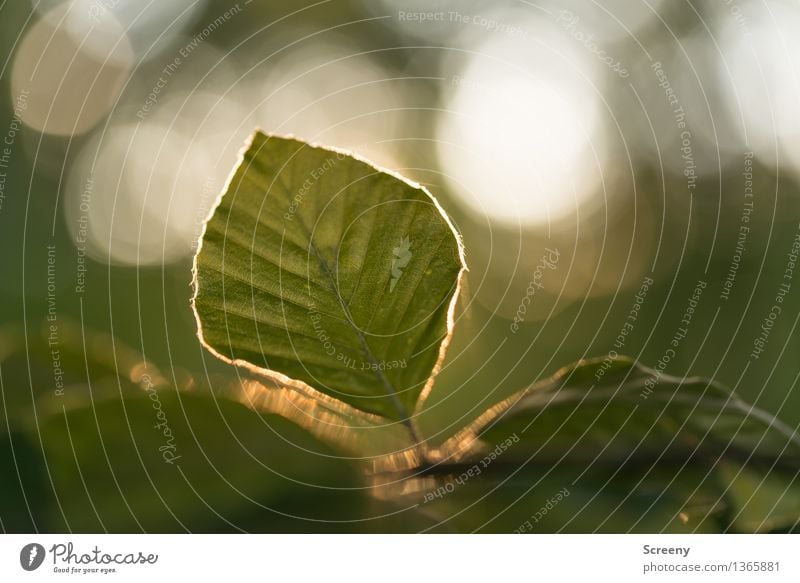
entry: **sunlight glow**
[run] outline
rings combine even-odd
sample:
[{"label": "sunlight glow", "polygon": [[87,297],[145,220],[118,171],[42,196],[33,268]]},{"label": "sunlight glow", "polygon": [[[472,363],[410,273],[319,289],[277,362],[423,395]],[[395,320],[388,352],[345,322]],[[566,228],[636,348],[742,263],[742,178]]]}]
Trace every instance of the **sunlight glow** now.
[{"label": "sunlight glow", "polygon": [[800,8],[795,4],[776,2],[766,8],[743,11],[744,17],[738,18],[726,13],[725,25],[721,34],[721,50],[728,68],[720,67],[719,75],[722,86],[731,89],[725,91],[725,104],[732,117],[736,120],[743,139],[761,160],[775,164],[787,164],[796,172],[800,172],[800,117],[797,112],[800,99],[800,38],[797,34],[800,24]]},{"label": "sunlight glow", "polygon": [[587,54],[577,54],[562,34],[544,34],[530,38],[497,36],[482,45],[460,75],[452,79],[453,90],[440,123],[438,134],[440,157],[452,187],[475,212],[504,222],[540,224],[559,219],[575,211],[596,186],[591,170],[597,167],[592,139],[598,116],[594,82],[587,73],[594,64],[586,62]]},{"label": "sunlight glow", "polygon": [[63,4],[55,8],[34,24],[24,36],[13,64],[11,79],[12,96],[27,95],[28,106],[20,117],[28,126],[41,133],[65,136],[83,133],[95,126],[112,108],[133,63],[134,54],[124,29],[114,17],[107,13],[95,21],[89,19],[74,5]]}]

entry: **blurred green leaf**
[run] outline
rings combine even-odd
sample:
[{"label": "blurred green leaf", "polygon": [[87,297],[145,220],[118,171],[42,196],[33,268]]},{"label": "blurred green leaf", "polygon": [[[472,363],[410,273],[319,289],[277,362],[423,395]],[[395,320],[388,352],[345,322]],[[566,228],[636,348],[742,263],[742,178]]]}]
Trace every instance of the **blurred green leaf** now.
[{"label": "blurred green leaf", "polygon": [[[697,467],[688,467],[680,471],[672,467],[651,468],[635,464],[622,465],[615,469],[602,467],[585,472],[587,466],[567,460],[549,465],[512,460],[484,468],[479,457],[449,474],[441,474],[423,489],[420,505],[423,509],[443,518],[438,527],[448,526],[461,532],[505,533],[641,533],[664,532],[674,533],[719,532],[727,513],[726,501],[718,496],[715,484],[705,484],[705,470]],[[477,465],[481,472],[476,478],[463,479],[464,473]]]},{"label": "blurred green leaf", "polygon": [[140,377],[144,368],[150,369],[152,383],[159,386],[166,384],[162,376],[152,364],[147,364],[142,354],[107,334],[83,327],[77,322],[66,316],[61,316],[58,321],[57,342],[49,343],[50,323],[44,321],[26,333],[21,325],[0,326],[0,380],[3,390],[2,406],[12,428],[33,427],[37,421],[38,408],[59,407],[73,403],[84,404],[89,400],[112,398],[138,390]]},{"label": "blurred green leaf", "polygon": [[726,488],[726,495],[732,502],[731,529],[741,532],[770,532],[774,531],[795,532],[800,528],[800,466],[796,467],[794,472],[780,467],[776,468],[759,460],[752,460],[746,463],[723,461],[719,464],[718,471]]},{"label": "blurred green leaf", "polygon": [[457,234],[434,199],[423,189],[343,153],[256,132],[206,228],[195,263],[196,289],[194,304],[203,340],[217,355],[289,385],[311,387],[360,409],[396,421],[408,421],[421,395],[431,387],[450,335],[452,310],[464,266]]},{"label": "blurred green leaf", "polygon": [[[47,344],[47,326],[26,338],[19,327],[0,328],[0,420],[7,422],[0,439],[0,532],[108,531],[113,532],[234,532],[239,530],[281,532],[399,532],[436,528],[435,522],[410,504],[403,506],[371,496],[372,487],[363,473],[377,462],[359,455],[347,458],[348,446],[363,447],[378,460],[388,461],[387,450],[401,452],[399,459],[417,459],[404,430],[324,395],[306,396],[303,402],[286,395],[287,389],[268,390],[260,381],[234,382],[234,375],[217,381],[237,388],[212,392],[189,376],[180,392],[171,388],[161,372],[136,351],[102,334],[61,317],[57,360],[64,373],[64,393],[55,393],[52,347]],[[324,443],[294,424],[270,412],[291,418],[287,409],[304,405],[305,409],[294,421],[315,420],[306,424]],[[160,415],[165,418],[171,439],[165,436]],[[234,397],[251,408],[233,402]]]},{"label": "blurred green leaf", "polygon": [[492,408],[468,429],[490,444],[503,440],[513,433],[529,444],[535,445],[537,456],[557,459],[567,452],[572,459],[586,459],[591,461],[616,460],[631,455],[642,458],[682,458],[690,454],[726,451],[729,456],[755,454],[769,458],[778,456],[788,462],[791,455],[798,459],[798,440],[777,419],[746,404],[724,388],[713,382],[696,377],[684,378],[672,377],[622,358],[612,360],[588,360],[563,369],[551,378],[522,391]]},{"label": "blurred green leaf", "polygon": [[136,396],[55,412],[41,426],[46,460],[58,504],[51,509],[49,531],[171,532],[286,531],[351,530],[347,522],[364,516],[366,489],[355,467],[338,456],[337,452],[286,420],[273,415],[258,415],[241,405],[222,399],[164,389]]},{"label": "blurred green leaf", "polygon": [[[573,506],[580,495],[552,515],[580,511],[575,515],[542,527],[582,531],[643,529],[678,531],[707,529],[712,518],[718,530],[771,530],[792,527],[799,517],[797,470],[800,466],[800,447],[797,435],[774,418],[746,404],[715,383],[703,379],[671,377],[624,358],[582,361],[498,404],[443,447],[443,459],[460,459],[467,466],[483,456],[486,466],[472,487],[510,504],[520,504],[532,495],[534,506],[554,488],[589,489],[581,505]],[[503,519],[487,517],[487,521],[509,527],[514,526]],[[731,472],[730,468],[746,466],[746,471]],[[549,476],[542,491],[542,476]],[[518,494],[501,494],[519,488]],[[454,471],[443,481],[453,480]]]},{"label": "blurred green leaf", "polygon": [[52,498],[50,494],[46,471],[41,454],[41,447],[37,447],[36,437],[5,427],[5,431],[0,430],[0,532],[9,533],[38,532],[46,529],[46,508],[51,507]]}]

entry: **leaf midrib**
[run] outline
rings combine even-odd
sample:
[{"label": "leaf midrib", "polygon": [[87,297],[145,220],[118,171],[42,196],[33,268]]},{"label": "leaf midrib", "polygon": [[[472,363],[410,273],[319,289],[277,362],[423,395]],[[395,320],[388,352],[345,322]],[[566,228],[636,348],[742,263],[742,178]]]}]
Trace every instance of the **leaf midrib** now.
[{"label": "leaf midrib", "polygon": [[350,327],[359,341],[364,357],[372,366],[372,370],[386,393],[402,422],[408,429],[413,439],[418,443],[422,441],[419,437],[409,417],[409,413],[400,400],[397,391],[388,378],[380,369],[378,360],[373,354],[363,333],[354,323],[352,315],[346,302],[342,296],[336,283],[336,278],[327,262],[314,243],[309,232],[309,248],[320,264],[322,270],[328,279],[330,290],[336,297]]}]

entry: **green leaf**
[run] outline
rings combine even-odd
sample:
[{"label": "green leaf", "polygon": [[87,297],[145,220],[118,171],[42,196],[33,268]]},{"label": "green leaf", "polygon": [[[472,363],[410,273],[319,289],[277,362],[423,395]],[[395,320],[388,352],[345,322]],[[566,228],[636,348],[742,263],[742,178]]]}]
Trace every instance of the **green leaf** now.
[{"label": "green leaf", "polygon": [[[640,528],[675,531],[708,529],[708,520],[714,518],[719,530],[755,531],[791,528],[800,517],[798,502],[800,455],[799,436],[773,417],[742,402],[723,387],[701,378],[676,378],[642,366],[626,358],[582,361],[496,405],[443,447],[441,457],[467,464],[488,452],[503,451],[491,460],[492,470],[482,473],[491,477],[479,487],[491,490],[509,488],[507,483],[526,482],[525,493],[538,489],[543,477],[558,477],[548,487],[588,488],[594,495],[578,508],[582,514],[566,524],[581,531],[601,530],[610,523],[615,529]],[[591,513],[591,507],[599,501],[609,505],[608,499],[619,501],[611,507],[631,514],[647,513],[633,522]],[[642,507],[634,504],[636,499],[651,501]]]},{"label": "green leaf", "polygon": [[800,464],[793,471],[770,465],[758,460],[753,460],[745,464],[726,461],[719,463],[718,473],[726,487],[726,495],[730,500],[735,511],[731,513],[731,529],[740,532],[766,532],[779,531],[792,532],[800,529]]},{"label": "green leaf", "polygon": [[41,531],[45,524],[44,509],[53,500],[48,491],[49,487],[40,449],[30,436],[24,432],[11,430],[8,426],[3,427],[0,423],[0,463],[0,533],[25,533]]},{"label": "green leaf", "polygon": [[[500,461],[485,468],[480,458],[460,466],[458,471],[438,477],[436,481],[427,485],[418,499],[422,510],[442,518],[436,526],[452,528],[462,532],[503,533],[655,533],[720,532],[728,509],[716,490],[716,484],[705,483],[705,470],[697,467],[689,467],[679,472],[673,467],[650,468],[632,464],[622,466],[619,470],[603,467],[584,473],[587,466],[567,461],[551,465],[513,461],[506,463]],[[482,474],[464,481],[464,474],[477,466]]]},{"label": "green leaf", "polygon": [[[67,316],[58,316],[58,344],[50,345],[49,340],[51,322],[42,321],[39,326],[32,326],[26,335],[21,326],[11,325],[0,327],[0,388],[5,388],[3,405],[12,427],[31,426],[36,424],[34,403],[35,399],[44,399],[43,405],[49,406],[49,396],[59,405],[76,400],[83,403],[88,396],[94,399],[119,394],[120,390],[129,390],[137,385],[131,380],[145,365],[143,355],[107,334],[88,329]],[[161,378],[152,364],[150,369],[155,377]]]},{"label": "green leaf", "polygon": [[340,458],[337,452],[290,422],[275,415],[258,415],[242,405],[207,395],[181,393],[167,388],[130,397],[54,411],[40,426],[46,461],[57,503],[51,507],[47,530],[87,532],[200,532],[350,530],[349,520],[364,517],[368,490],[352,464]]},{"label": "green leaf", "polygon": [[422,188],[343,153],[256,132],[205,228],[195,263],[195,308],[202,342],[218,356],[290,386],[315,389],[360,409],[396,421],[408,421],[421,397],[429,391],[444,354],[452,328],[452,313],[464,266],[462,249],[455,230],[435,200]]},{"label": "green leaf", "polygon": [[[175,391],[154,364],[146,362],[141,354],[108,336],[59,317],[60,365],[64,371],[64,393],[56,394],[46,324],[39,334],[29,334],[27,352],[21,330],[14,327],[0,327],[0,419],[0,515],[0,532],[44,531],[109,532],[239,532],[403,532],[436,528],[435,521],[408,504],[402,506],[370,495],[374,488],[362,470],[386,467],[389,462],[415,463],[417,452],[403,428],[323,395],[301,395],[290,388],[266,389],[265,383],[248,380],[233,387],[235,375],[217,378],[215,390],[190,378],[186,389]],[[173,443],[178,457],[172,464],[163,457]],[[172,441],[158,425],[164,415]],[[20,382],[31,366],[31,386]],[[306,431],[281,417],[287,417],[306,427]],[[237,398],[257,413],[230,399]]]},{"label": "green leaf", "polygon": [[[375,499],[356,462],[342,457],[340,451],[278,415],[256,413],[240,404],[205,393],[187,393],[166,387],[134,396],[53,410],[40,425],[44,458],[35,463],[40,474],[50,473],[39,478],[46,495],[34,490],[30,501],[39,528],[47,532],[253,532],[407,532],[411,530],[437,530],[437,523],[414,506]],[[20,502],[18,494],[14,497],[6,504],[0,503],[0,517],[12,519],[7,528],[26,529],[27,509],[5,507]],[[25,452],[16,436],[18,455]],[[26,491],[32,477],[25,476]]]},{"label": "green leaf", "polygon": [[745,403],[716,383],[698,377],[681,378],[669,376],[621,357],[613,360],[589,360],[564,368],[551,378],[522,391],[490,409],[445,448],[456,448],[458,442],[478,437],[491,445],[516,434],[526,444],[535,444],[538,457],[560,458],[565,452],[573,459],[584,459],[592,461],[615,460],[625,457],[681,459],[688,455],[714,452],[732,457],[756,455],[788,464],[798,458],[800,439],[777,419]]}]

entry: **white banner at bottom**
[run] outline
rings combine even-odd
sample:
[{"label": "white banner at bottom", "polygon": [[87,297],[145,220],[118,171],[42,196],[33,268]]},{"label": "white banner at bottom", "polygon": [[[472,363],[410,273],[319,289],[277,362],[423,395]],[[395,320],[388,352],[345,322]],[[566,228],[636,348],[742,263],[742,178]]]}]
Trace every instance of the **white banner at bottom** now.
[{"label": "white banner at bottom", "polygon": [[471,581],[614,581],[701,581],[800,582],[800,539],[791,535],[320,535],[4,535],[0,537],[0,581],[106,581],[110,582],[173,581],[190,576],[207,580],[244,581],[256,576],[258,581],[391,582],[426,580]]}]

